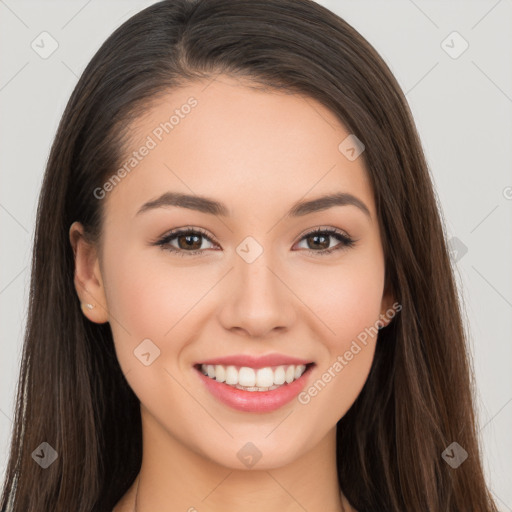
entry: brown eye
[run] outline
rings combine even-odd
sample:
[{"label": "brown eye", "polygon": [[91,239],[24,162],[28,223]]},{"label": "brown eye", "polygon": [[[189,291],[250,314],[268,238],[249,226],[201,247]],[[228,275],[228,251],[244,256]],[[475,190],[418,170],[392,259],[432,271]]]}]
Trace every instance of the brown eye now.
[{"label": "brown eye", "polygon": [[[309,233],[302,237],[300,242],[305,241],[306,245],[305,249],[310,253],[315,254],[324,255],[332,253],[332,252],[351,247],[355,244],[355,241],[342,232],[334,229],[329,229],[319,228]],[[330,247],[331,240],[333,238],[341,242],[333,247]]]},{"label": "brown eye", "polygon": [[200,249],[202,244],[201,241],[202,235],[189,234],[185,235],[181,234],[175,237],[178,242],[179,249]]},{"label": "brown eye", "polygon": [[197,229],[184,229],[172,231],[167,234],[155,244],[166,250],[183,255],[192,255],[201,253],[209,249],[202,247],[204,240],[206,240],[210,243],[213,243],[207,234],[196,228]]},{"label": "brown eye", "polygon": [[328,249],[330,244],[330,235],[320,234],[307,235],[306,240],[308,240],[308,247],[312,249]]}]

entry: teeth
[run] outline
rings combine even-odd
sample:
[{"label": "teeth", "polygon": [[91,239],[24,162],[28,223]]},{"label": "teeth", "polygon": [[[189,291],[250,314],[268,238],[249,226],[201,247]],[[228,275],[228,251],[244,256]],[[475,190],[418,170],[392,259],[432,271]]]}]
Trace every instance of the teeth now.
[{"label": "teeth", "polygon": [[256,375],[256,381],[255,385],[261,388],[270,387],[274,385],[274,372],[271,367],[262,368],[257,370]]},{"label": "teeth", "polygon": [[285,365],[273,367],[267,367],[256,369],[248,367],[241,367],[217,365],[201,365],[201,372],[211,378],[242,390],[251,391],[265,391],[275,389],[286,382],[288,384],[301,377],[307,367],[304,365]]},{"label": "teeth", "polygon": [[238,383],[238,372],[234,366],[228,366],[225,371],[226,377],[226,381],[225,379],[226,384],[233,385],[239,384]]},{"label": "teeth", "polygon": [[241,367],[238,373],[238,385],[245,387],[254,387],[256,383],[256,374],[254,369],[247,367]]},{"label": "teeth", "polygon": [[286,374],[285,370],[283,366],[280,366],[274,370],[274,384],[279,385],[285,384],[284,383],[286,379]]}]

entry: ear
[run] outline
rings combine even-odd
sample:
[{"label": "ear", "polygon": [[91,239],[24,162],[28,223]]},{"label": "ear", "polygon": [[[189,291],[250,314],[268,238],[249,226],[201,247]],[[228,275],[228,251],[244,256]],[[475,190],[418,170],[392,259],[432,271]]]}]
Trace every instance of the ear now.
[{"label": "ear", "polygon": [[94,245],[86,240],[82,224],[78,222],[74,222],[71,226],[69,232],[70,242],[73,249],[75,265],[74,282],[75,288],[81,304],[83,314],[91,321],[97,323],[104,323],[108,321],[108,312],[102,277],[101,275],[97,249]]},{"label": "ear", "polygon": [[387,326],[401,309],[401,305],[396,302],[392,291],[391,286],[387,278],[386,277],[386,282],[381,303],[381,309],[379,317],[380,328],[383,328]]}]

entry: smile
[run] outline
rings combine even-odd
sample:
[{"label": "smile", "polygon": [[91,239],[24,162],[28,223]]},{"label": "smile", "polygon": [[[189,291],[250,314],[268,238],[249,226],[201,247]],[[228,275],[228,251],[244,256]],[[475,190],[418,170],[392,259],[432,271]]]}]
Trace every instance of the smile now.
[{"label": "smile", "polygon": [[305,387],[315,363],[297,364],[270,366],[256,368],[248,366],[241,366],[217,364],[198,364],[194,366],[199,377],[211,395],[224,404],[239,411],[262,413],[277,410],[294,399]]}]

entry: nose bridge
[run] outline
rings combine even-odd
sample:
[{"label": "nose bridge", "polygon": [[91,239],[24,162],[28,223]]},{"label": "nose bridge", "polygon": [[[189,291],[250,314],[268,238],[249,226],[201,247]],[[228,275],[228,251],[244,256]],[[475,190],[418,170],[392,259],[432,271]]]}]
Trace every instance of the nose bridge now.
[{"label": "nose bridge", "polygon": [[238,262],[236,266],[238,271],[242,291],[247,291],[249,295],[254,298],[265,296],[272,299],[277,291],[276,289],[275,276],[269,269],[272,268],[272,263],[268,257],[262,257],[250,264],[242,261]]},{"label": "nose bridge", "polygon": [[[253,303],[260,308],[266,305],[274,307],[278,306],[280,292],[276,276],[270,269],[276,266],[272,251],[266,247],[264,251],[262,245],[260,251],[254,246],[254,242],[249,242],[242,243],[237,249],[238,257],[235,261],[235,277],[237,280],[237,291],[238,299],[246,302]],[[248,247],[248,252],[244,254],[241,252]]]},{"label": "nose bridge", "polygon": [[291,323],[293,307],[291,303],[291,294],[275,274],[279,275],[279,266],[274,253],[270,248],[265,248],[252,237],[248,237],[237,247],[234,262],[234,267],[231,277],[232,288],[228,292],[228,296],[223,315],[223,323],[226,328],[242,328],[251,334],[260,336],[277,327],[284,327]]}]

